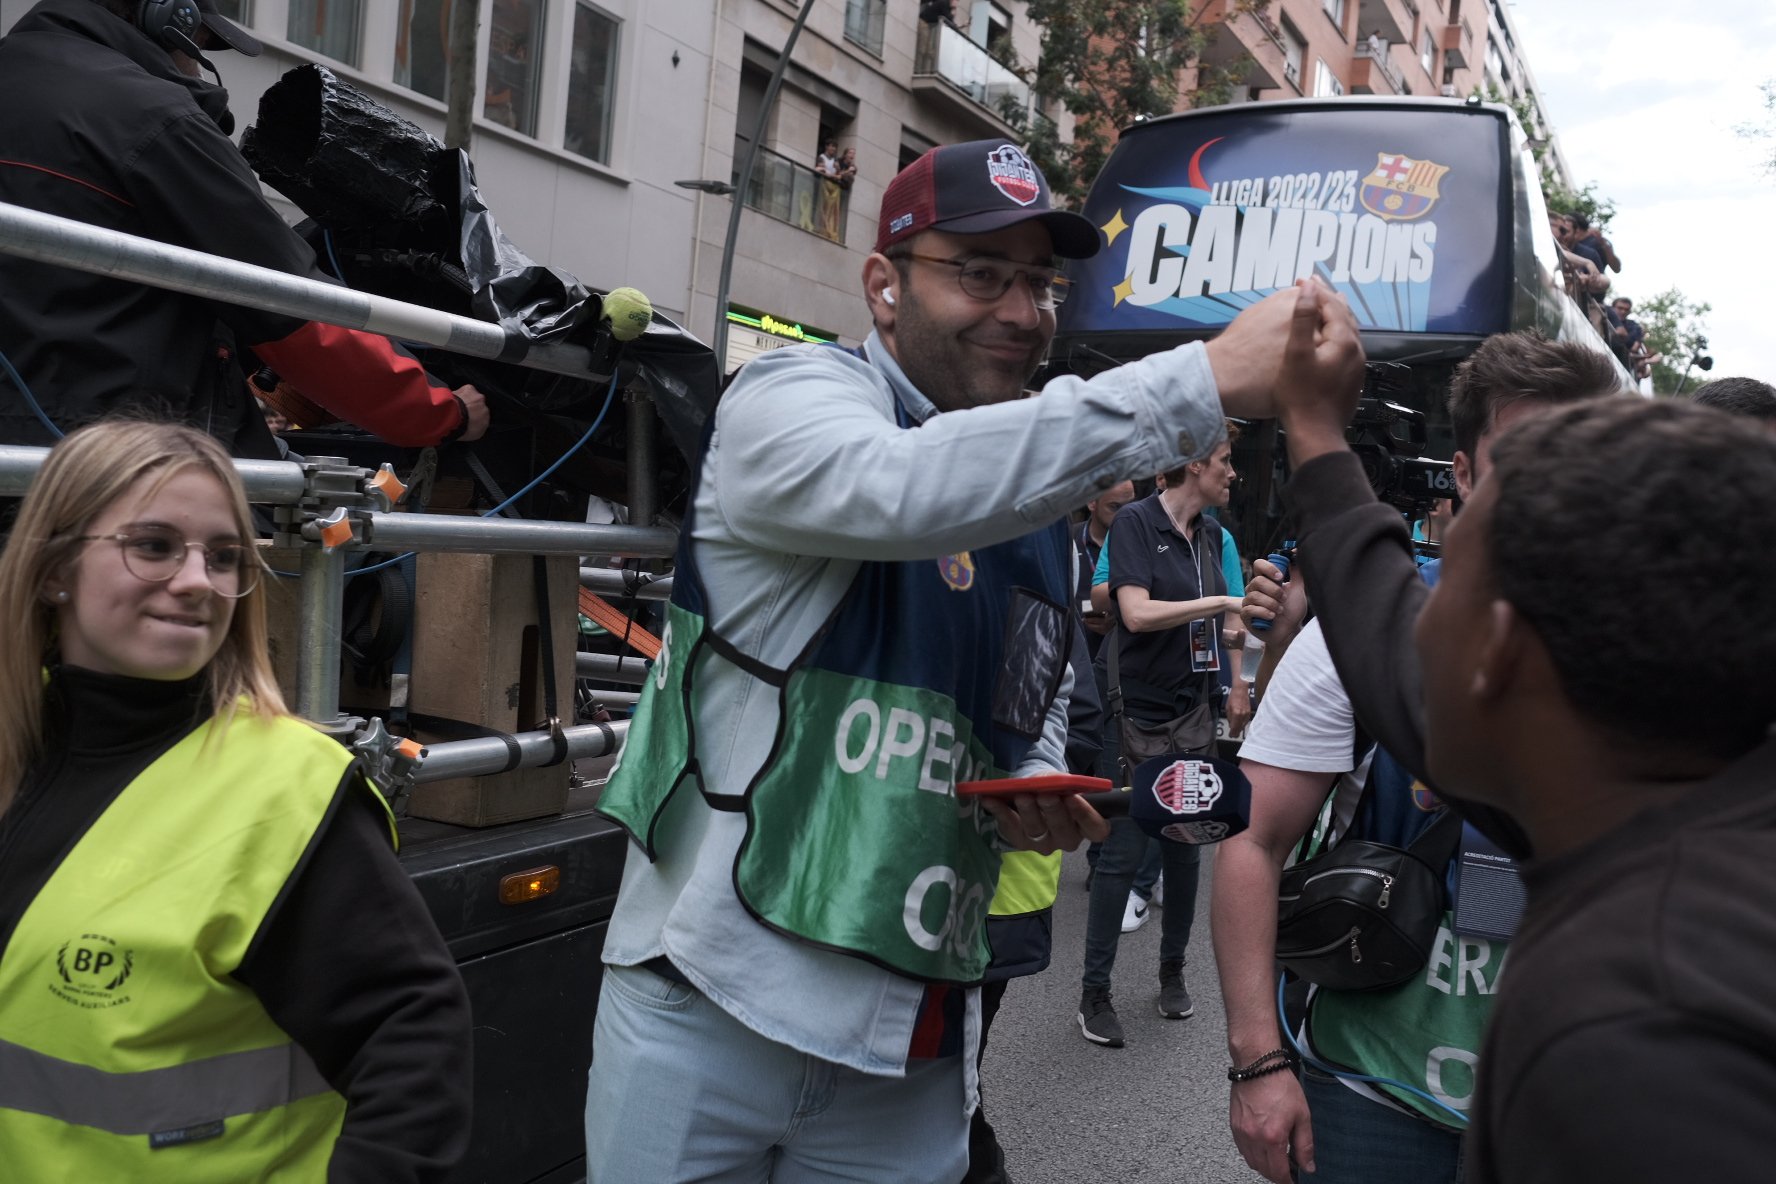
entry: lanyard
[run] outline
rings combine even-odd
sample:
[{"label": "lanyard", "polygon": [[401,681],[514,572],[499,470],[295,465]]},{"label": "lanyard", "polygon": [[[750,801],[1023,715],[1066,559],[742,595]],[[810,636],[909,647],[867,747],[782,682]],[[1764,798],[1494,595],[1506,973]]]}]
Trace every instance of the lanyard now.
[{"label": "lanyard", "polygon": [[[1197,600],[1208,597],[1206,578],[1198,557],[1199,553],[1195,547],[1189,532],[1179,524],[1169,507],[1161,499],[1160,504],[1177,533],[1183,539],[1190,554],[1193,569],[1198,576]],[[1206,516],[1201,516],[1201,529],[1207,529],[1208,523]]]}]

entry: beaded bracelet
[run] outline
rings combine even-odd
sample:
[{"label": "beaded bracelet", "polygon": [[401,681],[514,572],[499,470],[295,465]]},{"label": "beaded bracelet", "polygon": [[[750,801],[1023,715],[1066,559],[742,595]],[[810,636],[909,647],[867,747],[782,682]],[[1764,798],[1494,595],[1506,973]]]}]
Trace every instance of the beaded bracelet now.
[{"label": "beaded bracelet", "polygon": [[1279,1048],[1258,1058],[1249,1065],[1242,1067],[1231,1067],[1226,1071],[1230,1082],[1237,1083],[1251,1080],[1274,1073],[1294,1069],[1299,1063],[1298,1057],[1290,1050]]}]

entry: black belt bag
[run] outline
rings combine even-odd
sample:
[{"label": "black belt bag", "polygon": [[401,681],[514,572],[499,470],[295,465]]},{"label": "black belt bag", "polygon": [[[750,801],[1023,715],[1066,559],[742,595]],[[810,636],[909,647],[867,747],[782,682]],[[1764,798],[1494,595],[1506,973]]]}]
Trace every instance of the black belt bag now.
[{"label": "black belt bag", "polygon": [[1146,760],[1170,753],[1202,754],[1212,751],[1216,732],[1215,714],[1211,703],[1199,702],[1171,719],[1153,723],[1141,723],[1132,719],[1127,711],[1120,670],[1120,644],[1125,628],[1120,623],[1115,625],[1106,641],[1107,655],[1108,695],[1112,721],[1121,747],[1121,778],[1124,784],[1133,784],[1133,769]]},{"label": "black belt bag", "polygon": [[1446,907],[1445,873],[1461,833],[1460,819],[1447,809],[1406,849],[1360,839],[1343,839],[1329,850],[1286,869],[1280,880],[1276,959],[1298,977],[1327,989],[1353,991],[1377,990],[1397,985],[1419,973],[1427,962]]}]

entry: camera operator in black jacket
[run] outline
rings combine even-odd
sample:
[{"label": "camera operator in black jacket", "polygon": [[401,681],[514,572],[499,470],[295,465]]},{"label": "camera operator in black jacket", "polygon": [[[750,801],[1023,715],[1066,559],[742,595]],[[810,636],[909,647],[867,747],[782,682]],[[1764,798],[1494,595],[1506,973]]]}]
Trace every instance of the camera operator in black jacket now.
[{"label": "camera operator in black jacket", "polygon": [[[266,201],[255,176],[229,137],[234,123],[224,88],[201,79],[202,51],[229,48],[256,56],[260,43],[216,13],[210,0],[41,0],[0,42],[0,201],[315,279],[324,279],[312,252]],[[484,397],[471,385],[452,391],[430,379],[419,362],[382,336],[264,312],[0,253],[0,347],[49,418],[62,430],[124,405],[191,423],[217,438],[238,456],[276,456],[274,445],[245,382],[236,354],[249,349],[315,403],[400,445],[478,438],[487,428]],[[19,390],[0,391],[0,442],[47,445],[53,438]]]}]

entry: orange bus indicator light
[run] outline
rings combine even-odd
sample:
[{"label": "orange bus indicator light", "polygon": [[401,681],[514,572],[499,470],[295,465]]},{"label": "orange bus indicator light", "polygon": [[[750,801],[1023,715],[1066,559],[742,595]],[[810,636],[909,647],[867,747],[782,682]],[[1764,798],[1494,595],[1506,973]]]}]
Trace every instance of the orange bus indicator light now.
[{"label": "orange bus indicator light", "polygon": [[551,865],[510,874],[502,878],[499,883],[499,898],[503,904],[511,905],[526,903],[555,893],[560,885],[560,868]]}]

